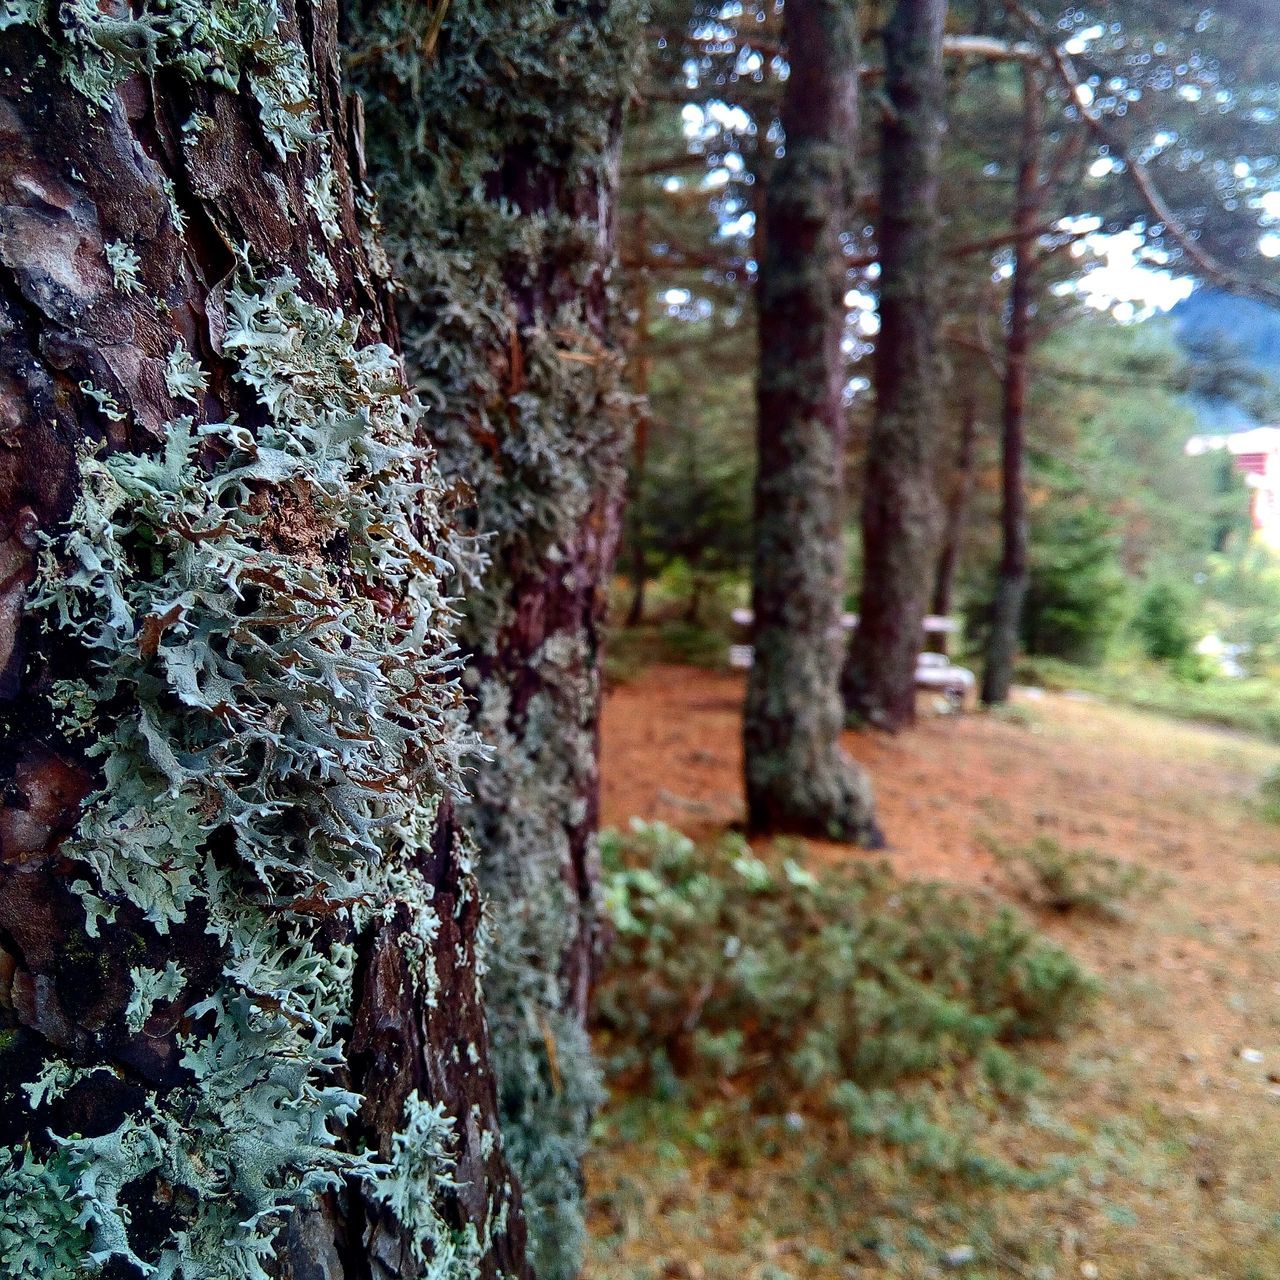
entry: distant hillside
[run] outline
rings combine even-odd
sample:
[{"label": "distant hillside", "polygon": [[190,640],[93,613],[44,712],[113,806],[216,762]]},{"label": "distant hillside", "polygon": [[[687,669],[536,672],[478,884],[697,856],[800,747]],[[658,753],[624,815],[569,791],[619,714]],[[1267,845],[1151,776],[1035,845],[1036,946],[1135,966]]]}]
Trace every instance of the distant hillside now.
[{"label": "distant hillside", "polygon": [[1191,364],[1192,386],[1188,399],[1195,408],[1205,430],[1239,430],[1280,416],[1280,308],[1210,287],[1201,287],[1169,313],[1176,335]]},{"label": "distant hillside", "polygon": [[1200,287],[1169,312],[1180,337],[1208,339],[1215,333],[1224,337],[1253,362],[1275,374],[1280,374],[1280,309],[1253,299],[1243,298],[1211,287]]}]

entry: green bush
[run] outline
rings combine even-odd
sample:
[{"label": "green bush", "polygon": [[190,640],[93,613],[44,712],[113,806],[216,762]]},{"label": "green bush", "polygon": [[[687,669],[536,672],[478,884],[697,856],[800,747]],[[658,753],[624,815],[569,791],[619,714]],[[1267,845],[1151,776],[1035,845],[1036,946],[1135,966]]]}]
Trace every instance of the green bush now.
[{"label": "green bush", "polygon": [[1065,913],[1075,912],[1113,919],[1122,918],[1124,903],[1142,889],[1152,887],[1152,879],[1143,867],[1086,849],[1066,849],[1053,837],[1039,836],[1027,845],[1012,847],[988,840],[988,846],[1004,866],[1016,892],[1032,906]]},{"label": "green bush", "polygon": [[1268,822],[1280,824],[1280,766],[1269,770],[1260,783],[1258,791],[1257,804],[1261,816]]},{"label": "green bush", "polygon": [[1009,908],[994,911],[937,885],[897,880],[886,868],[858,862],[813,874],[779,849],[763,861],[738,837],[703,850],[669,827],[636,822],[628,835],[606,832],[602,838],[607,905],[617,934],[595,1001],[598,1044],[614,1081],[667,1091],[677,1087],[693,1103],[726,1094],[748,1098],[754,1114],[777,1115],[808,1110],[848,1116],[851,1098],[962,1070],[1003,1088],[1028,1078],[1009,1058],[1009,1048],[1030,1037],[1056,1035],[1081,1016],[1095,986],[1066,953],[1036,936]]},{"label": "green bush", "polygon": [[1157,580],[1149,585],[1140,598],[1131,626],[1138,637],[1147,656],[1153,660],[1184,664],[1192,657],[1195,638],[1192,623],[1194,604],[1187,592],[1174,583]]}]

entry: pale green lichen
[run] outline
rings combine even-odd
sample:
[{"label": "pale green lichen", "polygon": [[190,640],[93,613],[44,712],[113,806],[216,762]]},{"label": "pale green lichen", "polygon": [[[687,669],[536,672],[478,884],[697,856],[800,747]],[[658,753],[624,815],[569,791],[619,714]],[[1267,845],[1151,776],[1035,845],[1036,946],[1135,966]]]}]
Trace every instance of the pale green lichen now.
[{"label": "pale green lichen", "polygon": [[141,261],[136,252],[126,243],[121,240],[105,243],[105,253],[116,287],[127,293],[135,293],[141,290],[141,281],[138,273]]},{"label": "pale green lichen", "polygon": [[308,256],[307,269],[312,278],[326,288],[336,288],[339,282],[339,278],[336,271],[328,257],[312,249]]},{"label": "pale green lichen", "polygon": [[79,1207],[72,1193],[75,1179],[67,1153],[56,1150],[46,1161],[39,1160],[29,1151],[17,1153],[0,1150],[0,1257],[6,1265],[6,1274],[18,1280],[82,1280],[87,1243],[85,1225],[79,1221]]},{"label": "pale green lichen", "polygon": [[340,212],[335,188],[336,178],[329,155],[323,154],[318,174],[307,180],[305,187],[305,197],[309,207],[315,215],[326,239],[331,243],[335,242],[341,237]]},{"label": "pale green lichen", "polygon": [[184,236],[187,228],[187,217],[180,205],[176,185],[167,175],[161,178],[161,183],[167,202],[171,220],[176,234],[180,237]]},{"label": "pale green lichen", "polygon": [[208,388],[208,379],[200,363],[188,349],[183,341],[179,340],[167,359],[165,371],[166,388],[173,399],[198,402],[199,398]]},{"label": "pale green lichen", "polygon": [[185,979],[181,967],[170,959],[162,971],[143,966],[136,966],[129,972],[134,989],[125,1010],[125,1023],[130,1031],[136,1033],[142,1031],[157,1002],[174,1002],[183,991]]},{"label": "pale green lichen", "polygon": [[103,416],[113,422],[125,422],[126,416],[119,404],[111,394],[94,386],[90,381],[81,381],[80,390],[96,403]]},{"label": "pale green lichen", "polygon": [[424,1181],[449,1182],[454,1172],[454,1120],[440,1105],[427,1103],[415,1092],[405,1101],[405,1128],[394,1137],[390,1165],[376,1177],[374,1192],[409,1229],[411,1243],[422,1280],[468,1280],[476,1274],[482,1252],[475,1231],[453,1232],[431,1201],[420,1194]]},{"label": "pale green lichen", "polygon": [[[521,1181],[535,1269],[546,1280],[576,1273],[583,1240],[580,1165],[600,1084],[562,962],[591,921],[592,903],[580,903],[567,885],[586,838],[582,796],[593,780],[598,667],[592,623],[580,615],[527,660],[515,698],[498,655],[526,590],[536,593],[565,572],[582,532],[617,494],[631,409],[621,386],[617,358],[600,340],[587,282],[608,279],[595,213],[609,184],[614,129],[632,77],[642,5],[635,0],[514,6],[491,0],[454,6],[433,38],[430,8],[399,1],[378,5],[350,2],[354,77],[364,96],[371,181],[379,195],[388,251],[401,288],[400,327],[412,382],[433,410],[429,423],[445,472],[474,495],[475,526],[492,558],[468,597],[463,639],[472,659],[468,677],[475,724],[494,755],[478,766],[464,818],[476,844],[489,936],[485,989],[507,1154]],[[565,192],[591,192],[586,214]],[[429,63],[420,54],[428,39],[437,52]],[[526,306],[548,281],[532,316]]]},{"label": "pale green lichen", "polygon": [[20,24],[31,25],[59,38],[67,80],[81,93],[99,106],[109,106],[116,88],[133,73],[153,74],[163,67],[174,68],[191,80],[239,92],[243,84],[258,102],[264,131],[279,155],[297,151],[316,138],[316,117],[305,55],[297,43],[279,36],[280,12],[273,0],[146,0],[134,6],[104,6],[96,0],[61,0],[57,6],[25,0],[5,0],[0,16],[0,29]]},{"label": "pale green lichen", "polygon": [[[442,485],[417,437],[418,408],[403,393],[397,363],[387,347],[358,345],[354,320],[304,301],[292,276],[259,279],[244,262],[228,295],[224,351],[267,415],[254,433],[233,423],[170,422],[162,455],[84,455],[81,493],[64,534],[45,549],[35,603],[53,627],[85,646],[90,676],[62,699],[63,716],[97,716],[101,787],[62,853],[86,872],[76,880],[91,937],[123,906],[140,911],[161,935],[198,912],[221,949],[221,978],[207,994],[185,993],[182,969],[135,966],[125,1024],[136,1033],[166,1004],[183,1017],[182,1062],[188,1082],[149,1097],[113,1131],[91,1138],[55,1134],[59,1153],[48,1167],[14,1151],[0,1180],[1,1222],[50,1223],[54,1251],[18,1254],[14,1277],[48,1277],[57,1257],[83,1269],[117,1257],[162,1280],[263,1280],[275,1233],[290,1210],[353,1175],[419,1198],[410,1226],[424,1260],[459,1256],[459,1242],[425,1213],[450,1174],[442,1127],[429,1142],[422,1114],[411,1112],[391,1170],[337,1142],[360,1099],[339,1084],[355,956],[346,943],[317,944],[315,922],[296,903],[319,900],[356,919],[408,904],[422,968],[436,929],[430,895],[403,841],[432,815],[435,796],[458,789],[465,738],[444,584],[453,567]],[[167,1239],[139,1253],[126,1203],[128,1189],[154,1176],[187,1208]],[[300,504],[287,530],[271,525],[273,492]],[[43,1097],[67,1078],[56,1059],[37,1082]],[[225,835],[225,853],[215,859],[209,843]]]}]

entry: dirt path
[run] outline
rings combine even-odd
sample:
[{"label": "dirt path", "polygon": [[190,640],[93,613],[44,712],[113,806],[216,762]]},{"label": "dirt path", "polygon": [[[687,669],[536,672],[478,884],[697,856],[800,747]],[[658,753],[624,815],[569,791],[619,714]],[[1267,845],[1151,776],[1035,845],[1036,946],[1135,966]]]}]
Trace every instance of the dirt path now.
[{"label": "dirt path", "polygon": [[[1280,1276],[1280,830],[1253,813],[1253,798],[1263,773],[1280,763],[1280,749],[1256,741],[1062,695],[1020,699],[1011,715],[932,718],[899,738],[849,734],[847,748],[873,774],[891,864],[903,876],[938,879],[1003,896],[1009,887],[986,842],[1024,843],[1039,834],[1139,863],[1167,882],[1120,925],[1047,915],[1039,922],[1105,979],[1107,991],[1094,1028],[1075,1041],[1057,1067],[1058,1120],[1094,1135],[1099,1155],[1094,1187],[1062,1207],[1064,1241],[1105,1279],[1274,1280]],[[681,667],[656,667],[612,691],[606,703],[603,753],[604,823],[621,826],[632,816],[665,821],[701,838],[741,819],[739,676]],[[811,856],[819,860],[863,856],[847,847],[813,842]]]}]

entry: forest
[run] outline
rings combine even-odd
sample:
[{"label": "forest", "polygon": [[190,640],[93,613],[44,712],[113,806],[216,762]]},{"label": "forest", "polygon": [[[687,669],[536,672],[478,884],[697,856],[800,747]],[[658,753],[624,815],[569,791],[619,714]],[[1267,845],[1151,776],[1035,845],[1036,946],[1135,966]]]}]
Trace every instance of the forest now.
[{"label": "forest", "polygon": [[0,1278],[49,1280],[1276,1280],[1280,1275],[1280,2],[1261,0],[0,0]]}]

